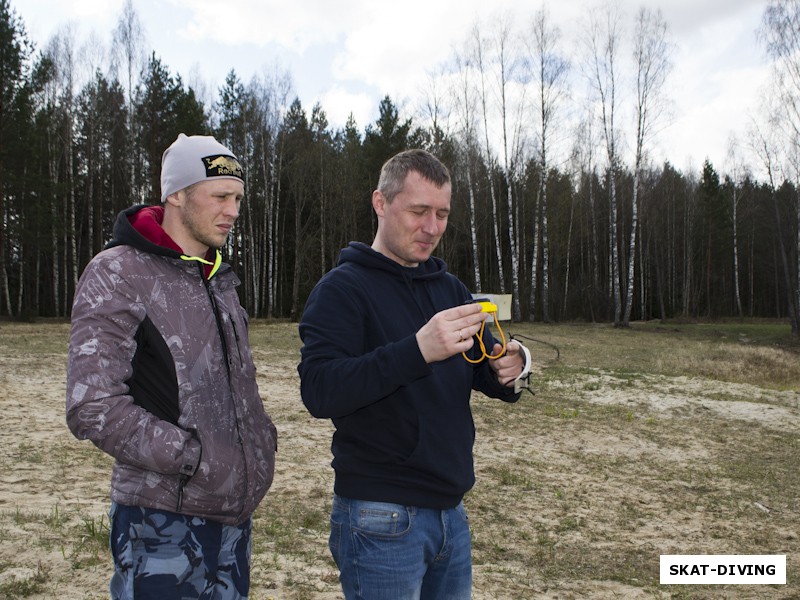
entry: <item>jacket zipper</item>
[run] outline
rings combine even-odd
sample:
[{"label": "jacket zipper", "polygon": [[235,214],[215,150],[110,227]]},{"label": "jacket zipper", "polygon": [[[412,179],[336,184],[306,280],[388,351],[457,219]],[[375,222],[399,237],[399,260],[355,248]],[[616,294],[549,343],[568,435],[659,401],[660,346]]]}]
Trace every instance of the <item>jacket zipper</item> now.
[{"label": "jacket zipper", "polygon": [[[236,424],[237,441],[240,447],[244,461],[244,469],[243,476],[245,480],[245,489],[249,490],[249,482],[247,474],[247,455],[245,450],[241,432],[239,425],[239,416],[236,405],[236,395],[233,387],[230,358],[223,327],[221,315],[212,289],[202,270],[202,265],[197,264],[200,269],[200,274],[212,307],[223,352],[223,357],[228,377],[228,383],[233,404],[233,408]],[[241,363],[241,352],[238,347],[239,341],[238,335],[236,331],[233,319],[231,317],[230,321],[233,327],[235,337],[237,341],[237,350],[239,353]],[[179,504],[182,503],[183,488],[187,482],[183,482],[179,484]]]},{"label": "jacket zipper", "polygon": [[237,352],[239,359],[239,366],[242,367],[244,366],[244,362],[242,357],[241,348],[241,341],[238,334],[238,329],[237,331],[235,320],[231,317],[230,321],[232,326],[234,335],[236,342],[236,346]]},{"label": "jacket zipper", "polygon": [[227,343],[225,337],[221,316],[212,290],[207,280],[203,277],[203,283],[209,298],[217,327],[219,337],[221,342],[224,362],[228,376],[229,386],[232,387],[231,382],[230,358]]}]

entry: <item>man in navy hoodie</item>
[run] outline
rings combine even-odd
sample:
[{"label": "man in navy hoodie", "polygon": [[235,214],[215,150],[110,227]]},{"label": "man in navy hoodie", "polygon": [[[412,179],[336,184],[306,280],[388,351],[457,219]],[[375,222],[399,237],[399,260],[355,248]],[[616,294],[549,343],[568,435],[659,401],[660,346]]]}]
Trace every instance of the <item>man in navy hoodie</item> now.
[{"label": "man in navy hoodie", "polygon": [[299,370],[303,403],[314,417],[331,419],[335,427],[332,445],[335,480],[329,546],[340,571],[340,581],[347,600],[468,599],[471,595],[472,578],[470,533],[462,497],[474,485],[473,447],[475,432],[469,400],[473,389],[510,403],[520,399],[513,386],[527,366],[523,349],[516,340],[508,343],[506,353],[485,329],[483,344],[496,359],[484,359],[476,338],[487,315],[474,301],[465,285],[448,272],[444,261],[431,256],[446,228],[450,209],[451,185],[447,168],[429,152],[411,149],[392,157],[383,167],[372,202],[379,224],[372,246],[352,241],[341,253],[338,266],[320,280],[309,297],[299,328],[303,344]]}]

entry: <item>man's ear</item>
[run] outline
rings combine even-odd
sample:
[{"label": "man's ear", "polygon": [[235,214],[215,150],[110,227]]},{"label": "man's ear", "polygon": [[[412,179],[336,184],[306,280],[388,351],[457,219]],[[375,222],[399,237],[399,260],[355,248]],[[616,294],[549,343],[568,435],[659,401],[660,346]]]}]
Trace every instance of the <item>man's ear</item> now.
[{"label": "man's ear", "polygon": [[181,190],[168,196],[165,200],[165,205],[168,204],[175,207],[179,207],[183,205],[185,197],[185,191]]},{"label": "man's ear", "polygon": [[383,217],[387,201],[384,195],[380,191],[374,190],[372,197],[372,205],[375,212],[378,217]]}]

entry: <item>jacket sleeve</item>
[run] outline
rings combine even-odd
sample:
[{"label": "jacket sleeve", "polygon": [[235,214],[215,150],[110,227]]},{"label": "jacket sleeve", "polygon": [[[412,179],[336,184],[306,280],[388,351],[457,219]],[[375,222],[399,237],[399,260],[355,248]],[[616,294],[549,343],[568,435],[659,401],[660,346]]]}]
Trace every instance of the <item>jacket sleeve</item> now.
[{"label": "jacket sleeve", "polygon": [[127,278],[118,260],[100,255],[88,265],[78,284],[72,311],[72,324],[68,356],[66,409],[67,425],[78,439],[88,439],[120,462],[164,474],[193,475],[200,463],[201,444],[191,433],[160,419],[134,403],[126,383],[132,375],[131,362],[136,351],[135,333],[145,316],[145,305]]},{"label": "jacket sleeve", "polygon": [[414,334],[373,349],[366,348],[366,311],[360,310],[359,299],[345,289],[328,281],[323,281],[316,286],[309,298],[299,325],[299,331],[303,344],[298,372],[300,376],[302,400],[311,414],[318,418],[336,418],[345,416],[387,397],[399,388],[431,374],[432,370],[422,356]]}]

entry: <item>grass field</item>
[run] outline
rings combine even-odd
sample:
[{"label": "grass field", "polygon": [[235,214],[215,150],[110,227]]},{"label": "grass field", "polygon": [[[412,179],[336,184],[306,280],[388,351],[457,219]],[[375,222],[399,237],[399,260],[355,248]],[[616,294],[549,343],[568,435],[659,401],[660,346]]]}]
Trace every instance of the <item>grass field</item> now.
[{"label": "grass field", "polygon": [[[800,598],[800,342],[790,336],[788,324],[770,321],[710,323],[635,323],[627,330],[591,324],[503,324],[531,347],[535,363],[534,390],[513,406],[474,395],[476,486],[465,499],[473,531],[474,591],[475,599],[594,598]],[[64,424],[65,363],[69,325],[61,322],[0,323],[0,407],[5,420],[0,432],[0,599],[106,599],[109,574],[107,500],[111,460],[88,443],[74,440]],[[300,345],[295,324],[255,321],[250,330],[264,401],[281,434],[274,486],[254,517],[252,599],[339,599],[336,570],[326,548],[332,477],[330,466],[330,423],[311,419],[300,401],[296,368]],[[663,554],[786,554],[787,586],[659,586],[659,556]]]}]

